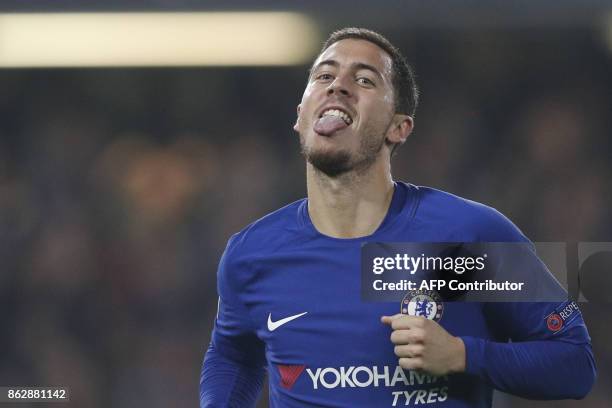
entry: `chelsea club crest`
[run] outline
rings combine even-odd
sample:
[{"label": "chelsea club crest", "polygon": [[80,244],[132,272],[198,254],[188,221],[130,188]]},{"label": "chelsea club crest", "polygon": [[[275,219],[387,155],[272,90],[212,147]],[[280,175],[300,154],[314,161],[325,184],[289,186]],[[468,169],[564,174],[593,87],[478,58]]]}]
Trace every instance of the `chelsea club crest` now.
[{"label": "chelsea club crest", "polygon": [[401,313],[413,316],[421,316],[437,322],[441,319],[444,309],[444,305],[440,297],[437,292],[429,290],[414,290],[408,292],[404,297],[401,303]]}]

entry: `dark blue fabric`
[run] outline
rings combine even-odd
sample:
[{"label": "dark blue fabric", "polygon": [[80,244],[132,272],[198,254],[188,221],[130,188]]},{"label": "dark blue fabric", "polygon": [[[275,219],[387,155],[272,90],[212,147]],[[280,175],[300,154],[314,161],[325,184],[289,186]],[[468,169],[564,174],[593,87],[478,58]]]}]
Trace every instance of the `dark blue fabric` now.
[{"label": "dark blue fabric", "polygon": [[[505,217],[490,207],[437,190],[398,182],[387,216],[373,235],[352,239],[338,239],[320,234],[314,227],[308,215],[306,199],[295,202],[253,223],[230,239],[218,269],[219,312],[212,335],[212,346],[205,358],[200,385],[201,406],[231,406],[233,400],[241,407],[253,406],[264,365],[269,371],[270,407],[375,407],[417,405],[432,407],[491,407],[493,388],[532,398],[580,398],[590,389],[595,373],[589,337],[579,310],[573,311],[561,329],[554,332],[547,326],[547,317],[567,305],[556,303],[529,302],[501,303],[445,302],[439,324],[453,335],[461,337],[466,345],[468,373],[436,377],[399,368],[390,338],[391,329],[380,322],[381,315],[392,315],[400,311],[400,303],[362,302],[360,295],[360,247],[366,242],[528,242],[527,238]],[[267,321],[276,321],[307,312],[271,331]],[[296,378],[283,378],[279,366],[293,366]]]}]

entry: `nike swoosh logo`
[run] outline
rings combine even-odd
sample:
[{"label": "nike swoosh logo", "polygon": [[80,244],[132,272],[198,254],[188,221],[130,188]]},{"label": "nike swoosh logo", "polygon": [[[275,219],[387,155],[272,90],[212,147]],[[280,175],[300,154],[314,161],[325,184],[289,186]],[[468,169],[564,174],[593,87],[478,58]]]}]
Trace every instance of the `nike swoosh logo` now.
[{"label": "nike swoosh logo", "polygon": [[275,322],[273,322],[271,317],[271,313],[269,314],[267,324],[268,330],[272,332],[281,326],[308,313],[309,312],[304,312],[299,314],[298,314],[287,317],[279,320]]}]

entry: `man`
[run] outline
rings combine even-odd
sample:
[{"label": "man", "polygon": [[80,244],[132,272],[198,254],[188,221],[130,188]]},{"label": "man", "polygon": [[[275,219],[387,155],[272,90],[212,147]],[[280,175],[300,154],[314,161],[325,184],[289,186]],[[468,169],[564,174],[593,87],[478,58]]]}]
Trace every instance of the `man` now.
[{"label": "man", "polygon": [[584,398],[593,384],[595,371],[588,333],[578,310],[551,330],[545,318],[570,303],[501,303],[447,302],[443,315],[430,314],[422,297],[414,313],[398,314],[398,303],[363,302],[360,297],[360,248],[368,242],[528,242],[514,225],[494,209],[440,191],[393,181],[389,165],[392,153],[411,134],[418,95],[411,70],[397,49],[379,34],[363,29],[348,28],[332,33],[312,67],[295,124],[306,160],[308,198],[295,202],[259,220],[231,238],[221,260],[218,273],[219,307],[211,342],[202,369],[200,392],[201,407],[246,407],[254,404],[268,369],[271,407],[376,407],[418,405],[458,407],[491,407],[493,388],[532,399]]}]

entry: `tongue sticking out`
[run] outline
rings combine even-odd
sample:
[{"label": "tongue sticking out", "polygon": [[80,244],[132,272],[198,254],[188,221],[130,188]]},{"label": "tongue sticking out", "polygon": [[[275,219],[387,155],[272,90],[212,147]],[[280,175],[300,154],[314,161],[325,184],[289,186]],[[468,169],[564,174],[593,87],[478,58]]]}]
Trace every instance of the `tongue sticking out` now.
[{"label": "tongue sticking out", "polygon": [[320,118],[314,125],[314,129],[317,133],[325,136],[329,136],[333,133],[339,130],[346,128],[348,125],[339,117],[330,115]]}]

